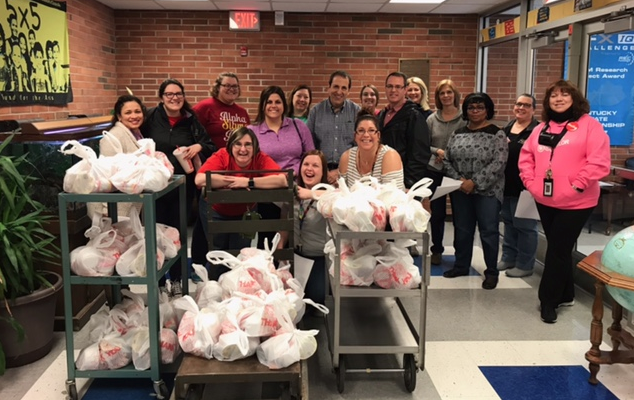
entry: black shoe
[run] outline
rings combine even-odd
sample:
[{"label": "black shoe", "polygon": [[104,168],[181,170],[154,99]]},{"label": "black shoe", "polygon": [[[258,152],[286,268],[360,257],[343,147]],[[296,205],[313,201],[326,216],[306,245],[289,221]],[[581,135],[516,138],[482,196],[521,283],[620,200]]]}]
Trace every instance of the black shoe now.
[{"label": "black shoe", "polygon": [[546,306],[542,304],[540,308],[541,308],[540,312],[542,321],[546,323],[555,323],[557,320],[557,315],[555,307],[550,306]]},{"label": "black shoe", "polygon": [[486,276],[485,279],[482,284],[482,288],[486,290],[491,290],[496,288],[498,283],[498,277],[494,276]]},{"label": "black shoe", "polygon": [[442,263],[442,254],[440,253],[432,253],[431,257],[430,258],[430,263],[433,265],[441,265]]},{"label": "black shoe", "polygon": [[452,278],[462,276],[466,276],[470,273],[468,269],[463,269],[455,268],[455,267],[443,273],[443,277],[448,278]]}]

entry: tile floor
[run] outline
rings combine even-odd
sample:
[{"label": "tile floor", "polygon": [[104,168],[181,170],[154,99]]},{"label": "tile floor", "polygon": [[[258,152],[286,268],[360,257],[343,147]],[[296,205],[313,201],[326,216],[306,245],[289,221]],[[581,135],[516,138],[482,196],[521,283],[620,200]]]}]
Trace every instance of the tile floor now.
[{"label": "tile floor", "polygon": [[[307,327],[319,329],[317,353],[309,360],[309,398],[322,400],[347,399],[613,399],[634,399],[634,365],[602,366],[598,377],[602,385],[595,387],[587,383],[587,363],[583,357],[589,346],[592,295],[578,289],[575,306],[560,310],[557,324],[543,324],[539,317],[536,291],[541,273],[538,265],[534,276],[513,280],[501,274],[499,287],[492,291],[481,290],[481,278],[478,274],[451,279],[432,275],[428,295],[425,370],[418,373],[416,388],[412,394],[405,391],[402,373],[346,374],[344,394],[338,394],[323,319],[314,317],[307,319]],[[47,357],[27,366],[8,370],[0,380],[0,400],[43,400],[65,399],[66,359],[62,333],[57,333],[53,349]],[[400,360],[390,355],[377,357],[351,356],[349,361],[352,367],[386,368],[390,366],[399,366]],[[591,234],[584,231],[579,241],[579,249],[591,251],[602,248],[609,238],[595,225]],[[87,399],[104,399],[113,397],[101,395],[87,380],[78,380],[79,393]],[[414,299],[404,299],[404,305],[414,324],[418,324],[419,308]],[[149,390],[137,395],[122,389],[117,399],[154,399]],[[473,269],[481,274],[484,268],[480,248],[474,250]],[[224,399],[212,388],[206,388],[204,399]],[[75,333],[77,346],[86,342],[86,331]],[[452,227],[448,222],[445,242],[449,245],[452,237]],[[604,325],[609,322],[609,313],[605,313]],[[453,249],[449,246],[446,253],[451,254]],[[437,266],[435,275],[442,271]],[[443,268],[451,267],[447,261]]]}]

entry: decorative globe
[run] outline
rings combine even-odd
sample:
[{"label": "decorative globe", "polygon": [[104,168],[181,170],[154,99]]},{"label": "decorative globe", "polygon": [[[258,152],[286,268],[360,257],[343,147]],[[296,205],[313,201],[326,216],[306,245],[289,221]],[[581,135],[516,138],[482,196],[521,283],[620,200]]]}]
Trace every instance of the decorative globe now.
[{"label": "decorative globe", "polygon": [[[612,271],[634,279],[634,226],[630,226],[615,234],[605,247],[602,254],[601,262],[604,266]],[[634,291],[618,288],[612,286],[606,285],[608,291],[613,298],[622,306],[630,311],[634,312]]]}]

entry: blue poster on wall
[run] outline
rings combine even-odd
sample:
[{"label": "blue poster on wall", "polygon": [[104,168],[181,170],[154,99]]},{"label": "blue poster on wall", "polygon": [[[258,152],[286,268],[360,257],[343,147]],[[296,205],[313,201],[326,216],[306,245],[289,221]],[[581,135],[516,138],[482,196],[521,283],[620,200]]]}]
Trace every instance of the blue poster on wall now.
[{"label": "blue poster on wall", "polygon": [[599,120],[610,137],[610,143],[614,146],[627,146],[632,143],[634,128],[634,31],[611,34],[595,34],[590,37],[589,62],[587,82],[587,97],[590,103],[590,115]]}]

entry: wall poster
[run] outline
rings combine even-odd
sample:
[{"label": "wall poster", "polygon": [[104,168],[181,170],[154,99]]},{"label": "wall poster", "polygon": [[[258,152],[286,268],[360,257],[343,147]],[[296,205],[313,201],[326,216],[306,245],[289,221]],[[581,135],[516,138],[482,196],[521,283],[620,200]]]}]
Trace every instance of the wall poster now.
[{"label": "wall poster", "polygon": [[61,3],[51,0],[0,0],[0,106],[31,105],[35,104],[52,105],[64,105],[73,101],[72,89],[70,83],[68,26],[67,26],[66,3]]},{"label": "wall poster", "polygon": [[590,103],[590,115],[599,120],[610,137],[610,145],[615,146],[629,146],[632,142],[634,131],[634,31],[611,34],[595,34],[590,36],[589,62],[587,80],[587,97]]}]

